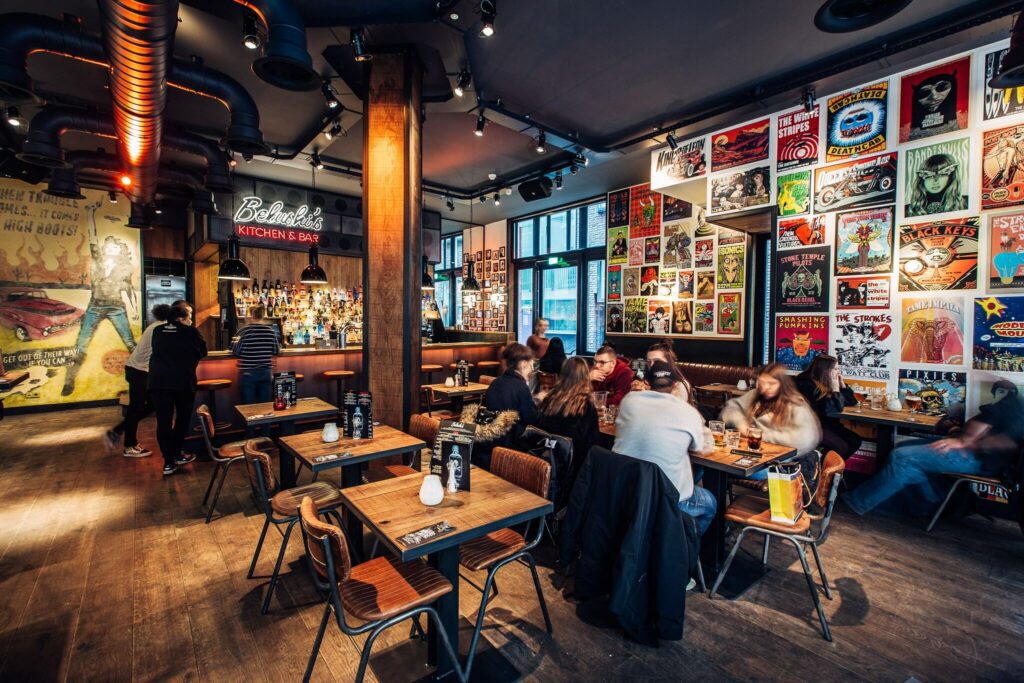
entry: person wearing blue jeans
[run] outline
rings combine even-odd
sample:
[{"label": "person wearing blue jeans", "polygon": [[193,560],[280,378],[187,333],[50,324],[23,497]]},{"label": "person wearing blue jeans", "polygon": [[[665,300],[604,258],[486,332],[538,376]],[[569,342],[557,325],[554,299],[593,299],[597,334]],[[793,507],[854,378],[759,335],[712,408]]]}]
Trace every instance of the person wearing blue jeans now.
[{"label": "person wearing blue jeans", "polygon": [[717,502],[713,494],[703,487],[695,486],[690,497],[684,500],[679,501],[678,508],[689,515],[694,519],[698,535],[703,535],[710,525],[714,518],[717,507]]},{"label": "person wearing blue jeans", "polygon": [[[249,309],[250,322],[240,330],[232,346],[232,354],[238,358],[237,365],[239,372],[239,386],[242,403],[247,404],[267,402],[272,400],[272,370],[273,356],[280,353],[280,342],[276,328],[265,319],[265,312],[263,306],[254,306]],[[246,426],[246,437],[250,438],[255,435],[255,430]]]},{"label": "person wearing blue jeans", "polygon": [[873,510],[915,516],[932,515],[944,496],[935,486],[937,475],[945,472],[963,474],[997,475],[1017,456],[1024,440],[1024,411],[1019,403],[1017,387],[1007,380],[998,380],[992,387],[993,402],[982,406],[980,414],[967,422],[961,435],[932,442],[920,439],[907,442],[892,451],[888,465],[873,478],[845,496],[846,503],[855,512],[862,515]]},{"label": "person wearing blue jeans", "polygon": [[270,368],[258,368],[260,369],[244,370],[239,373],[239,386],[242,403],[249,404],[269,401],[271,396],[272,373]]}]

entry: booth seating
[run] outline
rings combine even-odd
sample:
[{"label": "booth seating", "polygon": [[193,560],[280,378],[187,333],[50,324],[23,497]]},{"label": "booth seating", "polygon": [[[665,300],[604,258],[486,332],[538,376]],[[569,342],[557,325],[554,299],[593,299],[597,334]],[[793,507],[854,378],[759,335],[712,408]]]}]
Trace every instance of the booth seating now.
[{"label": "booth seating", "polygon": [[501,374],[501,362],[496,360],[485,360],[476,362],[476,366],[479,373],[478,380],[479,382],[479,377],[486,374],[489,375],[497,376]]},{"label": "booth seating", "polygon": [[756,378],[757,368],[745,366],[710,363],[702,363],[680,362],[678,366],[691,385],[697,387],[716,383],[734,385],[742,378],[750,384]]}]

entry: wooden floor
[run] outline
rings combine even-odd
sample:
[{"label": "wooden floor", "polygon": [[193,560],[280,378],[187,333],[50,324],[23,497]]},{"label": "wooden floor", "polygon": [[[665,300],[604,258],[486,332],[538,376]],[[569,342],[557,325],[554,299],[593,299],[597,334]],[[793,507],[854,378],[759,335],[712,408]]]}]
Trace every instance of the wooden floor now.
[{"label": "wooden floor", "polygon": [[[163,479],[159,457],[131,461],[108,449],[102,433],[118,419],[112,407],[4,419],[0,432],[0,680],[130,680],[299,681],[321,613],[301,562],[301,542],[294,538],[286,559],[288,573],[267,617],[258,612],[266,581],[244,577],[263,520],[249,504],[241,470],[233,473],[220,503],[226,515],[205,526],[199,506],[212,466],[200,463]],[[860,680],[1007,680],[1024,678],[1024,542],[1017,526],[975,518],[941,523],[932,534],[924,534],[919,524],[855,518],[839,510],[822,556],[837,592],[826,608],[836,641],[823,642],[796,558],[778,543],[771,552],[772,573],[738,602],[690,594],[684,640],[653,649],[625,641],[617,629],[584,624],[556,587],[549,549],[541,553],[542,577],[556,630],[547,636],[526,568],[514,564],[499,574],[500,596],[493,602],[485,624],[493,680],[754,679]],[[409,630],[399,625],[377,643],[368,678],[411,680],[424,677],[423,646],[406,638]],[[314,675],[317,680],[352,680],[362,639],[345,637],[330,628]],[[472,618],[480,595],[462,582],[462,616]],[[261,561],[257,574],[269,574],[274,547]],[[146,422],[143,442],[153,447],[151,423]],[[464,619],[463,648],[469,643],[468,623]]]}]

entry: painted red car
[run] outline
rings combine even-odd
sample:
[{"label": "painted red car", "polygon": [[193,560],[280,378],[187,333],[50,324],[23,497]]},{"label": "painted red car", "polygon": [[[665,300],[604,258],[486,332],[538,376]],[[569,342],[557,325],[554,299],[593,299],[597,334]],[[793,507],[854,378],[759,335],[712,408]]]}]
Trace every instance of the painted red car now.
[{"label": "painted red car", "polygon": [[23,342],[48,338],[76,324],[84,314],[84,310],[61,301],[50,298],[43,289],[24,287],[2,287],[0,291],[0,325],[14,331],[16,337]]}]

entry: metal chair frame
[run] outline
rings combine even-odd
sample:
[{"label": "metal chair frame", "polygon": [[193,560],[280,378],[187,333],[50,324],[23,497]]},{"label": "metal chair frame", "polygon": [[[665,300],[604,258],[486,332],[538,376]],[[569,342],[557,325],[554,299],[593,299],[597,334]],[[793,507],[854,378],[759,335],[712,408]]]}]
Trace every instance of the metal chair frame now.
[{"label": "metal chair frame", "polygon": [[[318,593],[325,596],[325,608],[303,678],[304,683],[310,680],[328,623],[332,610],[335,615],[338,628],[347,636],[354,636],[371,631],[363,647],[355,681],[361,683],[364,678],[372,646],[379,635],[388,628],[408,619],[413,620],[413,633],[418,630],[418,616],[425,612],[433,623],[447,655],[453,664],[459,681],[463,683],[468,680],[468,668],[464,673],[460,666],[457,655],[442,625],[436,609],[429,605],[422,605],[383,620],[367,622],[355,627],[348,625],[342,605],[337,581],[329,581],[321,578],[314,567],[309,550],[307,534],[303,534],[306,562],[311,579]],[[337,576],[329,538],[325,536],[321,541],[327,564],[326,574],[330,577]]]},{"label": "metal chair frame", "polygon": [[729,569],[746,534],[751,531],[763,534],[762,565],[767,566],[768,552],[771,538],[775,537],[791,542],[795,548],[801,562],[805,578],[817,612],[825,640],[831,642],[832,635],[818,595],[817,587],[811,574],[802,544],[810,545],[826,597],[831,601],[832,595],[818,550],[818,545],[823,544],[828,536],[831,519],[843,474],[839,472],[834,475],[825,512],[821,519],[817,535],[789,534],[753,526],[745,526],[738,536],[722,569],[719,573],[709,595],[709,600],[713,598]]},{"label": "metal chair frame", "polygon": [[[258,485],[258,490],[254,491],[263,510],[265,516],[265,520],[247,575],[248,579],[253,577],[266,535],[271,523],[277,528],[281,526],[286,526],[266,596],[261,607],[261,614],[268,614],[271,600],[279,579],[280,570],[291,533],[295,525],[300,519],[298,512],[294,515],[279,518],[275,516],[270,501],[272,495],[267,491],[262,469],[262,463],[257,459],[250,460],[247,455],[243,455],[247,466],[255,467],[255,479]],[[344,528],[340,515],[337,511],[336,506],[321,507],[320,512],[326,516],[333,516],[339,527]]]},{"label": "metal chair frame", "polygon": [[[206,506],[214,486],[214,481],[218,482],[205,518],[205,523],[209,524],[231,465],[236,461],[244,459],[244,452],[241,457],[231,458],[222,458],[219,454],[219,449],[213,446],[212,441],[213,436],[209,433],[206,420],[200,415],[203,408],[209,410],[205,404],[200,404],[196,410],[201,432],[209,457],[215,464],[209,483],[203,498],[202,505]],[[211,423],[213,422],[211,413]]]},{"label": "metal chair frame", "polygon": [[1012,492],[1020,491],[1024,470],[1024,447],[1022,447],[1016,461],[1016,466],[1000,476],[992,476],[950,473],[942,473],[955,479],[954,483],[941,504],[926,527],[926,532],[930,532],[941,516],[956,491],[962,483],[980,483],[993,484],[992,480],[996,480],[998,484],[1005,487]]}]

